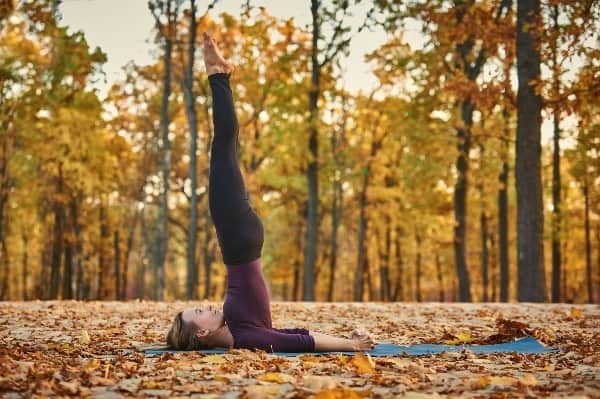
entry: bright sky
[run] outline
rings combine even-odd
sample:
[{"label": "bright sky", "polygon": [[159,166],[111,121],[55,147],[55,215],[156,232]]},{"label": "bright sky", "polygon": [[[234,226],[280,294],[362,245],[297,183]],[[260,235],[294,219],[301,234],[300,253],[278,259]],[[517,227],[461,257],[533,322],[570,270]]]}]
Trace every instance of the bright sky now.
[{"label": "bright sky", "polygon": [[[136,63],[144,64],[156,61],[149,52],[155,45],[150,42],[154,22],[151,14],[147,7],[147,0],[64,0],[60,8],[63,16],[62,22],[75,30],[83,30],[91,47],[100,46],[108,56],[108,60],[104,67],[107,83],[100,82],[95,85],[100,91],[104,96],[108,87],[114,81],[123,77],[121,67],[133,59]],[[375,77],[369,72],[369,66],[364,61],[364,55],[376,48],[385,41],[386,37],[382,29],[371,32],[365,30],[355,35],[351,43],[350,54],[345,63],[346,69],[346,87],[354,92],[360,89],[368,90],[376,83]],[[293,17],[298,25],[305,26],[311,22],[310,4],[308,0],[294,2],[277,0],[252,0],[251,4],[265,7],[271,15],[285,19]],[[220,0],[211,13],[215,16],[224,11],[234,15],[239,15],[243,0]],[[354,27],[354,32],[358,29],[366,12],[366,7],[362,6],[349,20]],[[199,15],[205,11],[208,0],[199,0]],[[419,40],[415,32],[414,39]],[[295,7],[289,6],[296,3]]]},{"label": "bright sky", "polygon": [[[91,47],[100,46],[107,55],[108,60],[103,69],[106,74],[106,82],[97,82],[94,86],[100,90],[100,95],[104,97],[109,86],[115,81],[124,77],[121,69],[128,61],[133,60],[140,65],[155,62],[156,57],[151,55],[151,50],[157,47],[150,42],[154,22],[151,14],[147,7],[147,0],[64,0],[60,7],[63,17],[62,22],[75,30],[83,31]],[[360,90],[369,91],[377,82],[370,70],[370,66],[364,61],[364,56],[385,42],[386,34],[379,28],[372,32],[365,30],[355,35],[351,41],[350,54],[343,64],[345,71],[345,87],[354,92]],[[284,1],[280,0],[250,0],[254,6],[264,6],[272,15],[285,19],[293,17],[299,26],[308,26],[311,20],[309,0]],[[212,12],[215,16],[224,11],[238,16],[243,0],[220,0]],[[404,40],[414,48],[422,45],[424,38],[417,29],[412,29],[404,31]],[[355,13],[350,19],[355,33],[362,22],[370,1],[365,3]],[[542,129],[543,141],[548,142],[553,134],[550,120],[545,118]],[[209,0],[199,0],[199,13],[203,13]],[[567,121],[566,125],[573,125],[573,121]]]}]

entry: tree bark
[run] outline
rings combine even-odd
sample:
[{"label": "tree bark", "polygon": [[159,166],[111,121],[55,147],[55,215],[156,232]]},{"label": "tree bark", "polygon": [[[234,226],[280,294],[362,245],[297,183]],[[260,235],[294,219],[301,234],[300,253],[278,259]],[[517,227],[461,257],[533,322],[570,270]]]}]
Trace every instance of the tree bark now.
[{"label": "tree bark", "polygon": [[536,19],[540,14],[540,0],[517,0],[517,33],[516,37],[518,81],[517,110],[516,175],[517,204],[518,292],[518,301],[541,302],[546,301],[546,285],[544,271],[543,236],[543,213],[541,171],[541,97],[536,93],[532,83],[540,78],[540,56],[534,36]]},{"label": "tree bark", "polygon": [[117,228],[114,232],[114,240],[113,245],[114,257],[115,279],[115,300],[122,300],[121,293],[121,276],[120,263],[121,259],[120,254],[121,253],[120,248],[120,233]]},{"label": "tree bark", "polygon": [[[166,33],[162,27],[159,17],[155,14],[156,25],[159,30],[164,41],[164,53],[163,60],[164,64],[163,79],[163,90],[161,102],[160,121],[160,125],[163,161],[162,162],[162,191],[156,235],[156,256],[153,258],[156,275],[155,290],[154,296],[156,300],[162,301],[164,298],[165,280],[165,266],[166,256],[168,249],[168,198],[170,182],[169,180],[171,157],[170,151],[169,130],[170,118],[168,109],[171,87],[172,50],[179,3],[168,0],[164,3],[158,2],[160,10],[164,11],[167,19]],[[157,6],[151,7],[153,13]]]},{"label": "tree bark", "polygon": [[363,300],[363,289],[364,281],[363,283],[364,267],[366,259],[365,238],[367,229],[366,210],[366,205],[367,191],[369,176],[369,167],[363,169],[363,176],[358,206],[359,206],[358,237],[357,235],[357,260],[355,276],[354,295],[354,301],[359,302]]},{"label": "tree bark", "polygon": [[197,298],[198,270],[198,266],[195,261],[196,246],[197,238],[197,222],[198,216],[197,205],[198,201],[197,190],[197,167],[196,163],[197,159],[196,155],[197,149],[197,119],[195,105],[195,97],[193,89],[193,73],[195,54],[196,30],[196,5],[195,0],[190,0],[190,22],[187,64],[185,69],[184,80],[184,94],[186,106],[186,111],[190,133],[190,160],[189,173],[191,189],[190,198],[190,216],[188,232],[187,262],[186,297],[188,300]]},{"label": "tree bark", "polygon": [[[553,206],[552,215],[552,241],[551,245],[552,251],[552,302],[561,302],[560,285],[561,255],[560,251],[561,229],[561,220],[562,218],[560,209],[561,205],[560,195],[561,191],[560,166],[560,112],[558,104],[553,107],[553,124],[554,128],[553,135],[553,167],[552,190],[552,202]],[[558,43],[555,42],[553,48],[553,79],[555,95],[558,97],[560,89],[560,76],[558,72]],[[553,14],[554,28],[558,30],[558,8],[555,4],[553,7]]]},{"label": "tree bark", "polygon": [[22,298],[25,302],[29,299],[27,285],[27,278],[29,270],[28,269],[28,243],[29,241],[26,233],[24,231],[22,234],[23,253],[22,258]]},{"label": "tree bark", "polygon": [[504,127],[502,161],[502,170],[499,176],[500,188],[498,192],[498,234],[499,244],[498,244],[500,263],[500,302],[507,302],[509,298],[509,266],[508,243],[508,177],[509,173],[508,156],[509,130],[509,114],[506,106],[503,110]]},{"label": "tree bark", "polygon": [[395,301],[402,301],[404,297],[403,292],[403,262],[401,246],[401,234],[400,227],[396,225],[395,234],[395,259],[397,267],[396,281],[394,290],[393,299]]},{"label": "tree bark", "polygon": [[481,239],[481,262],[482,284],[482,302],[489,302],[488,293],[488,265],[488,235],[487,216],[484,209],[482,209],[480,215]]},{"label": "tree bark", "polygon": [[417,302],[422,302],[421,285],[421,273],[422,275],[421,266],[422,257],[421,250],[421,244],[422,242],[421,237],[418,231],[416,231],[415,234],[416,249],[415,280],[415,298]]},{"label": "tree bark", "polygon": [[[50,292],[50,299],[58,299],[58,296],[60,284],[60,266],[62,262],[64,239],[63,229],[64,223],[64,209],[60,198],[55,198],[54,203],[54,224],[51,267]],[[57,188],[57,195],[62,197],[63,189],[62,164],[59,163],[58,169]]]},{"label": "tree bark", "polygon": [[441,264],[440,260],[439,253],[436,253],[435,256],[436,271],[438,286],[438,298],[439,302],[444,302],[445,298],[444,297],[444,290],[443,277]]},{"label": "tree bark", "polygon": [[308,148],[310,156],[307,171],[308,197],[307,239],[305,245],[304,272],[303,300],[308,301],[314,301],[314,269],[317,250],[318,198],[318,131],[317,127],[318,115],[318,99],[320,91],[320,66],[318,60],[318,41],[320,34],[320,18],[319,14],[320,0],[311,0],[312,30],[311,72],[311,86],[309,92],[310,128]]},{"label": "tree bark", "polygon": [[106,257],[106,244],[109,237],[109,231],[106,214],[106,207],[104,202],[101,198],[99,209],[99,222],[100,228],[99,251],[98,266],[99,266],[97,290],[97,300],[105,299],[107,296],[105,282],[107,270],[105,270],[108,263]]},{"label": "tree bark", "polygon": [[584,222],[585,228],[585,247],[586,269],[587,295],[588,293],[588,303],[593,303],[593,286],[592,275],[591,252],[590,225],[590,220],[589,215],[590,211],[589,200],[589,187],[588,178],[586,175],[584,178],[584,185],[583,189],[585,208]]}]

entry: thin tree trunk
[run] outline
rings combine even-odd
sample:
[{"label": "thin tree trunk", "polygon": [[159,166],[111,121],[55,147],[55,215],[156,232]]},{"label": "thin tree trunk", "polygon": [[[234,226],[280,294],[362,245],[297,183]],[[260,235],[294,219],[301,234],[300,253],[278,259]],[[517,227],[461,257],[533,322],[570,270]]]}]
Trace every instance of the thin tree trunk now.
[{"label": "thin tree trunk", "polygon": [[78,197],[74,196],[71,200],[70,205],[70,209],[72,220],[72,225],[75,245],[74,250],[75,265],[76,269],[75,274],[75,298],[79,300],[82,299],[83,268],[82,262],[83,254],[83,248],[81,234],[81,227],[79,223],[78,206]]},{"label": "thin tree trunk", "polygon": [[163,160],[162,165],[162,188],[161,203],[159,209],[159,213],[156,237],[156,256],[153,258],[156,275],[155,291],[154,295],[155,299],[161,301],[164,299],[165,280],[165,266],[166,256],[168,249],[168,204],[170,164],[170,152],[169,129],[170,119],[168,111],[169,99],[171,92],[172,51],[176,18],[178,5],[170,0],[166,0],[167,31],[165,33],[161,28],[161,24],[159,19],[155,14],[157,28],[161,31],[161,35],[164,40],[164,53],[163,90],[161,103],[160,124]]},{"label": "thin tree trunk", "polygon": [[198,216],[197,205],[198,201],[197,190],[197,168],[196,164],[197,140],[197,120],[195,106],[195,96],[193,90],[193,73],[195,54],[196,30],[196,5],[195,0],[190,0],[190,27],[187,64],[184,76],[184,94],[191,139],[190,142],[190,156],[189,175],[191,184],[190,205],[190,216],[188,232],[187,262],[186,297],[188,300],[197,298],[198,266],[195,261],[196,246],[197,238],[197,220]]},{"label": "thin tree trunk", "polygon": [[120,274],[121,276],[120,263],[120,233],[117,228],[114,232],[114,244],[113,242],[115,277],[115,300],[122,300],[121,293],[121,279]]},{"label": "thin tree trunk", "polygon": [[491,279],[490,283],[492,290],[490,298],[492,302],[498,302],[498,261],[496,249],[496,241],[493,234],[489,234],[490,250],[490,273]]},{"label": "thin tree trunk", "polygon": [[63,292],[62,299],[73,299],[73,291],[72,287],[73,279],[73,244],[70,240],[66,240],[65,244],[64,261],[63,287]]},{"label": "thin tree trunk", "polygon": [[359,197],[359,219],[358,226],[357,249],[357,260],[355,276],[354,295],[354,301],[359,302],[363,300],[363,283],[364,266],[366,262],[366,257],[365,240],[367,228],[366,211],[366,206],[367,190],[369,175],[369,168],[367,167],[363,172],[362,186]]},{"label": "thin tree trunk", "polygon": [[438,295],[439,302],[444,302],[444,290],[443,277],[439,253],[436,253],[435,256],[436,271],[437,277],[438,287],[439,297]]},{"label": "thin tree trunk", "polygon": [[[293,283],[293,300],[296,301],[300,298],[300,277],[301,259],[298,255],[294,260]],[[302,218],[298,220],[297,229],[296,239],[297,247],[297,252],[299,255],[302,247],[302,221],[306,213],[305,208],[302,213]]]},{"label": "thin tree trunk", "polygon": [[319,11],[320,1],[316,0],[311,0],[312,30],[311,73],[311,86],[309,92],[310,130],[308,147],[310,158],[307,170],[308,200],[307,236],[305,246],[304,271],[303,300],[308,301],[314,301],[314,271],[317,248],[318,203],[319,199],[318,188],[318,130],[317,126],[318,116],[318,99],[320,92],[320,67],[318,59],[318,41],[320,34],[320,20]]},{"label": "thin tree trunk", "polygon": [[504,127],[502,159],[502,170],[499,177],[500,187],[498,194],[498,227],[499,245],[500,269],[500,302],[507,302],[509,298],[509,266],[508,243],[508,177],[509,173],[508,156],[509,128],[509,113],[506,107],[503,110]]},{"label": "thin tree trunk", "polygon": [[106,243],[109,236],[109,231],[107,223],[106,211],[104,201],[100,200],[99,213],[100,236],[99,245],[99,253],[98,264],[99,268],[97,290],[97,300],[105,299],[107,295],[105,288],[105,282],[107,270],[105,270],[107,265],[106,254]]},{"label": "thin tree trunk", "polygon": [[400,227],[396,225],[395,248],[395,260],[397,267],[396,283],[394,288],[393,301],[402,301],[404,297],[403,292],[403,262],[401,246],[401,234]]},{"label": "thin tree trunk", "polygon": [[22,298],[25,302],[29,299],[27,285],[27,277],[29,272],[28,267],[28,239],[27,235],[24,231],[22,234],[23,253],[22,258]]},{"label": "thin tree trunk", "polygon": [[[559,105],[556,105],[553,110],[553,123],[554,127],[553,138],[553,167],[552,190],[552,202],[553,206],[552,215],[552,241],[551,245],[552,249],[552,302],[560,302],[561,298],[560,291],[560,282],[561,256],[560,252],[561,228],[560,193],[561,191],[560,166],[560,114]],[[558,73],[557,44],[555,41],[553,48],[553,79],[555,95],[558,97],[560,89],[560,77]],[[554,28],[558,30],[558,5],[553,5],[553,14]]]},{"label": "thin tree trunk", "polygon": [[546,301],[546,285],[544,271],[543,236],[543,214],[541,168],[541,97],[537,94],[532,83],[540,78],[540,56],[534,36],[536,19],[540,14],[540,0],[518,0],[517,5],[517,33],[516,38],[518,83],[517,107],[518,109],[516,155],[517,224],[518,260],[518,301],[541,302]]},{"label": "thin tree trunk", "polygon": [[382,259],[382,264],[380,268],[380,299],[386,302],[390,300],[390,288],[389,269],[391,246],[391,219],[387,214],[385,217],[386,224],[385,229],[384,246],[384,250],[381,257]]},{"label": "thin tree trunk", "polygon": [[127,299],[128,287],[129,261],[131,253],[133,248],[135,233],[140,213],[140,212],[137,208],[137,202],[136,202],[133,220],[128,229],[126,247],[124,255],[123,264],[123,273],[121,291],[121,299],[123,300]]},{"label": "thin tree trunk", "polygon": [[488,271],[488,249],[487,245],[488,239],[488,235],[487,216],[484,209],[482,209],[480,215],[481,237],[481,261],[482,283],[482,302],[488,302]]},{"label": "thin tree trunk", "polygon": [[416,251],[415,284],[415,295],[417,303],[422,301],[421,288],[421,263],[422,259],[421,250],[421,237],[418,231],[415,232]]},{"label": "thin tree trunk", "polygon": [[590,213],[589,206],[589,185],[587,175],[584,179],[584,185],[583,189],[585,204],[585,213],[584,217],[585,231],[585,247],[586,269],[587,290],[588,298],[588,303],[593,303],[593,286],[592,275],[591,252],[590,225],[589,214]]},{"label": "thin tree trunk", "polygon": [[[54,224],[51,269],[50,292],[50,299],[57,299],[60,285],[60,266],[62,262],[64,234],[63,235],[64,215],[63,205],[58,200],[54,200]],[[57,191],[57,195],[61,195],[63,191],[62,164],[59,163],[58,172]]]},{"label": "thin tree trunk", "polygon": [[327,298],[328,302],[332,302],[334,297],[334,286],[335,272],[337,263],[338,237],[338,231],[341,219],[342,191],[341,182],[335,177],[333,185],[333,194],[331,210],[331,236],[330,240],[331,244],[331,255],[329,261],[329,278]]}]

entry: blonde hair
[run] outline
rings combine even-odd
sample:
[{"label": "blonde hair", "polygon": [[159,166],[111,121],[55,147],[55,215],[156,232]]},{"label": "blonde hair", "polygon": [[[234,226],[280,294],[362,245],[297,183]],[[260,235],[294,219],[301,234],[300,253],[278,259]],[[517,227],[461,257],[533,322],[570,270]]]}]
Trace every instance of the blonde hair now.
[{"label": "blonde hair", "polygon": [[185,323],[182,318],[182,312],[179,312],[175,317],[172,325],[166,337],[167,345],[171,348],[178,350],[196,350],[205,348],[205,345],[202,344],[196,336],[197,327],[191,323]]}]

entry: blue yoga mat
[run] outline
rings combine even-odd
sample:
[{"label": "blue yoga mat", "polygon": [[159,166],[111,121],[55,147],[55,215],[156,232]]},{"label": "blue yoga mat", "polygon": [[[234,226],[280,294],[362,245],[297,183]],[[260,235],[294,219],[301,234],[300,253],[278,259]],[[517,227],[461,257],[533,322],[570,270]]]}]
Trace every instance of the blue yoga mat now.
[{"label": "blue yoga mat", "polygon": [[[409,346],[401,346],[391,343],[382,342],[376,345],[372,351],[364,352],[372,356],[391,356],[404,354],[411,355],[428,355],[451,351],[456,352],[466,349],[476,353],[506,353],[514,352],[522,354],[539,354],[559,351],[556,349],[546,347],[532,337],[525,337],[511,342],[498,344],[486,345],[455,345],[433,344],[420,344]],[[159,355],[165,353],[170,353],[185,352],[176,350],[164,349],[149,349],[145,351],[145,355]],[[224,354],[228,350],[224,348],[217,348],[197,351],[201,353],[212,354]],[[349,352],[334,351],[330,352],[309,352],[313,355],[330,354],[346,354],[351,355],[356,352]],[[296,356],[308,353],[274,352],[274,354],[284,356]]]}]

